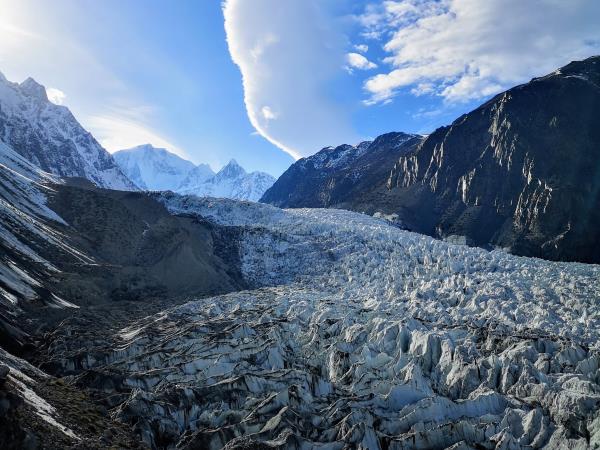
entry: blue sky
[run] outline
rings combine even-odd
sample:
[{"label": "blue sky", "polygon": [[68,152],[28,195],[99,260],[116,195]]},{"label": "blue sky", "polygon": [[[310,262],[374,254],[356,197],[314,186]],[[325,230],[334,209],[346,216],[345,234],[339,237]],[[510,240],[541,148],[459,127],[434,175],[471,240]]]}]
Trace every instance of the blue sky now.
[{"label": "blue sky", "polygon": [[304,0],[215,0],[52,0],[0,0],[0,70],[13,82],[32,76],[49,89],[55,102],[63,102],[109,151],[148,142],[165,147],[197,163],[207,162],[216,170],[233,158],[249,170],[264,170],[277,176],[293,162],[293,157],[306,156],[328,145],[357,142],[391,130],[426,133],[466,112],[497,92],[553,70],[571,60],[600,53],[599,1],[513,0],[402,0],[396,1]]}]

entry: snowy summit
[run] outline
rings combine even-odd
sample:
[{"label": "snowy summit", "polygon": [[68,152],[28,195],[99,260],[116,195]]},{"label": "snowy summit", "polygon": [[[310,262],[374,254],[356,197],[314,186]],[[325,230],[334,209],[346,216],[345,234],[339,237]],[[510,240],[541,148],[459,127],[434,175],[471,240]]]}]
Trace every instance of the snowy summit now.
[{"label": "snowy summit", "polygon": [[271,187],[276,180],[265,172],[254,172],[248,173],[233,159],[217,173],[213,172],[208,164],[202,164],[196,165],[162,148],[157,148],[147,144],[115,152],[113,156],[121,168],[136,185],[145,190],[165,190],[192,195],[228,198],[242,200],[258,201],[267,189]]}]

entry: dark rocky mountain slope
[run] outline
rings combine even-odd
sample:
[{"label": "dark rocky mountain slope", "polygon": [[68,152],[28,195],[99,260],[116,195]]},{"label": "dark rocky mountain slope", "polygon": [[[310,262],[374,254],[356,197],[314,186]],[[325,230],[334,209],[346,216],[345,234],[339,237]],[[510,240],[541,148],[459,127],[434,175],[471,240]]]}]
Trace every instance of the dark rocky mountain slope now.
[{"label": "dark rocky mountain slope", "polygon": [[372,141],[365,141],[355,146],[343,145],[336,147],[327,147],[310,157],[300,159],[283,173],[271,188],[267,190],[261,199],[262,202],[282,207],[335,207],[357,197],[363,192],[370,190],[376,185],[383,187],[392,167],[401,155],[412,150],[422,140],[421,136],[402,133],[387,133]]},{"label": "dark rocky mountain slope", "polygon": [[[449,126],[440,128],[398,158],[395,164],[379,168],[385,177],[366,175],[372,168],[361,166],[358,158],[352,168],[372,182],[318,205],[340,207],[370,213],[396,214],[407,228],[438,237],[456,237],[474,245],[503,247],[516,254],[558,260],[600,262],[600,57],[592,57],[583,61],[573,62],[557,71],[501,93],[473,111],[460,117]],[[264,202],[286,207],[317,206],[298,197],[327,198],[327,183],[303,183],[289,175],[301,171],[307,160],[300,160],[286,172],[263,198]],[[345,171],[330,173],[322,171],[322,180],[333,180],[347,175]]]},{"label": "dark rocky mountain slope", "polygon": [[98,305],[106,302],[163,299],[183,299],[192,295],[210,295],[237,290],[245,286],[239,274],[235,229],[219,227],[196,218],[170,215],[160,203],[141,192],[115,191],[98,188],[85,179],[68,179],[65,185],[50,177],[20,181],[18,171],[5,170],[0,185],[0,199],[6,202],[1,209],[0,274],[0,325],[4,323],[4,332],[0,329],[0,340],[9,348],[17,348],[26,342],[27,326],[18,319],[20,310],[26,309],[28,320],[42,315],[47,323],[48,317],[65,308]]}]

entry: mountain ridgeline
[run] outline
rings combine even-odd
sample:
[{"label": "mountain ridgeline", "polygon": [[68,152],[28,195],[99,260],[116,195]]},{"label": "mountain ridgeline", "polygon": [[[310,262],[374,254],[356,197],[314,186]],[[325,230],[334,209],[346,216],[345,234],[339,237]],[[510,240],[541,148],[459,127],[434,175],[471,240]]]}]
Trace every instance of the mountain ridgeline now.
[{"label": "mountain ridgeline", "polygon": [[340,167],[321,169],[318,163],[333,151],[329,148],[297,162],[266,192],[261,201],[283,207],[339,207],[373,214],[378,212],[396,217],[407,229],[442,238],[459,239],[473,245],[505,248],[516,254],[558,260],[600,262],[600,57],[592,57],[583,61],[573,62],[555,72],[499,94],[478,108],[423,138],[413,137],[399,146],[388,134],[378,138],[364,150],[348,146],[350,155]]},{"label": "mountain ridgeline", "polygon": [[125,174],[141,188],[145,190],[167,190],[190,195],[208,196],[257,201],[276,180],[270,175],[263,172],[254,172],[248,173],[233,159],[218,172],[214,173],[208,164],[202,164],[196,165],[164,149],[156,148],[148,144],[114,152],[114,158]]},{"label": "mountain ridgeline", "polygon": [[10,82],[0,72],[0,139],[18,153],[45,171],[63,177],[85,177],[100,187],[125,190],[134,190],[138,188],[126,177],[108,152],[97,142],[95,138],[80,125],[68,108],[49,101],[44,87],[31,78],[19,84]]},{"label": "mountain ridgeline", "polygon": [[336,147],[327,147],[311,157],[301,159],[290,167],[263,196],[260,201],[282,207],[329,207],[345,205],[348,199],[356,199],[379,183],[382,187],[392,167],[401,155],[411,151],[422,140],[422,136],[403,133],[387,133],[372,141],[365,141],[355,146],[343,145]]},{"label": "mountain ridgeline", "polygon": [[[280,209],[271,205],[215,197],[242,195],[257,198],[269,175],[247,174],[234,160],[216,173],[149,146],[111,157],[79,126],[65,108],[50,105],[40,84],[0,84],[0,449],[289,449],[358,448],[382,450],[421,449],[586,449],[600,446],[600,303],[600,265],[556,262],[457,245],[400,229],[405,227],[443,237],[458,235],[475,243],[509,246],[513,251],[555,258],[593,260],[598,249],[598,74],[595,60],[587,60],[501,95],[428,137],[391,132],[371,142],[328,148],[293,165],[263,197],[281,206],[319,206],[312,209]],[[391,223],[351,211],[324,209],[333,206],[385,216]],[[126,174],[145,191],[128,190]],[[177,185],[179,192],[155,191]]]}]

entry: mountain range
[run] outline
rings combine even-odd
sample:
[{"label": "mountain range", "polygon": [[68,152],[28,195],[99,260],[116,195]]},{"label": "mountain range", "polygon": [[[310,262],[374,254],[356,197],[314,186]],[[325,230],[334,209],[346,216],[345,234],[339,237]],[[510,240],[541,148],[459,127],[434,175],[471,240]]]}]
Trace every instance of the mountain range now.
[{"label": "mountain range", "polygon": [[[194,186],[212,185],[211,195],[250,189],[232,185],[248,175],[235,161],[204,179],[203,170],[161,150],[145,147],[113,158],[90,137],[85,141],[77,121],[28,117],[30,111],[55,111],[51,105],[32,107],[29,102],[47,102],[37,83],[5,84],[24,103],[11,113],[0,97],[5,132],[0,138],[0,449],[295,449],[302,448],[427,449],[586,449],[600,446],[600,266],[516,256],[504,250],[456,245],[458,241],[489,245],[502,237],[521,236],[530,246],[509,238],[511,252],[536,253],[555,259],[591,259],[598,242],[598,68],[593,57],[501,94],[467,115],[427,136],[395,132],[355,145],[329,147],[294,164],[262,197],[272,203],[301,207],[285,209],[269,204],[177,193],[163,188],[180,179]],[[118,158],[123,160],[140,189],[115,165]],[[101,171],[91,154],[114,166]],[[554,238],[569,217],[569,231]]]},{"label": "mountain range", "polygon": [[217,173],[213,172],[209,165],[205,164],[196,165],[164,149],[153,147],[150,143],[132,148],[118,151],[113,154],[115,160],[125,174],[142,189],[149,190],[168,190],[191,195],[221,197],[242,200],[257,201],[275,181],[273,177],[263,172],[254,172],[248,173],[233,159]]},{"label": "mountain range", "polygon": [[137,449],[264,448],[344,448],[566,448],[592,448],[599,441],[598,408],[599,266],[545,261],[448,243],[400,229],[387,221],[344,210],[322,209],[280,209],[266,204],[156,192],[105,190],[82,178],[63,179],[44,172],[0,142],[0,447],[8,449],[127,448]]},{"label": "mountain range", "polygon": [[88,179],[100,187],[125,190],[170,190],[198,195],[209,195],[257,201],[275,180],[271,175],[261,172],[247,173],[233,160],[217,174],[206,164],[196,165],[164,149],[156,148],[148,144],[117,152],[112,155],[101,146],[92,135],[82,127],[67,107],[50,102],[44,86],[29,78],[21,83],[10,82],[0,72],[0,139],[18,153],[44,171],[62,177],[80,177]]},{"label": "mountain range", "polygon": [[[500,93],[476,109],[425,137],[394,133],[381,136],[371,143],[325,149],[292,165],[263,196],[261,201],[282,207],[323,207],[344,208],[388,217],[407,229],[458,242],[505,249],[517,254],[551,259],[600,262],[600,95],[600,57],[592,57],[583,61],[573,62],[550,74]],[[328,164],[329,159],[336,160],[338,154],[344,155],[340,163]]]}]

